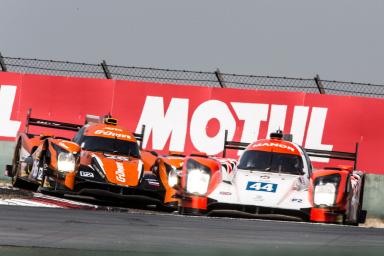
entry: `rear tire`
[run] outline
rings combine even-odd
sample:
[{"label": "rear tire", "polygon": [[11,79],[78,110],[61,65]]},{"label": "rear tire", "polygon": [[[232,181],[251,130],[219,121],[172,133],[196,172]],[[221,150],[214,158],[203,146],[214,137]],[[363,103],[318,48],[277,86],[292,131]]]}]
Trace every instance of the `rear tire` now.
[{"label": "rear tire", "polygon": [[11,182],[13,187],[22,188],[27,188],[27,187],[24,181],[19,178],[20,172],[20,158],[21,144],[21,140],[19,139],[16,145],[14,152],[12,163],[12,178]]},{"label": "rear tire", "polygon": [[357,223],[364,223],[365,221],[367,212],[363,210],[364,191],[365,183],[365,174],[363,174],[362,178],[362,182],[360,190],[359,205],[357,216]]},{"label": "rear tire", "polygon": [[364,193],[365,177],[363,174],[361,183],[362,182],[360,190],[359,201],[358,209],[356,211],[356,220],[353,222],[349,222],[345,221],[347,218],[347,216],[343,216],[343,224],[345,225],[358,226],[360,222],[361,223],[364,223],[365,221],[366,215],[366,211],[362,211]]}]

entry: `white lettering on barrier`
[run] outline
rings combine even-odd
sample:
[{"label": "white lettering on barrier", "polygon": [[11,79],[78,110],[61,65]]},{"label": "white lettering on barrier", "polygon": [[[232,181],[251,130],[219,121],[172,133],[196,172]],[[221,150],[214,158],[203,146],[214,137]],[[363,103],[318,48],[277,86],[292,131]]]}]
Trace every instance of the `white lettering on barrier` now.
[{"label": "white lettering on barrier", "polygon": [[[235,132],[236,126],[236,122],[233,117],[228,107],[224,102],[216,100],[210,100],[203,103],[197,107],[192,116],[190,124],[190,134],[191,140],[194,146],[198,151],[207,153],[208,155],[212,155],[222,151],[223,147],[223,141],[225,130],[228,130],[228,137],[233,138]],[[206,127],[208,123],[211,119],[217,119],[220,124],[220,129],[218,133],[213,137],[209,137],[206,131]]]},{"label": "white lettering on barrier", "polygon": [[291,128],[290,133],[293,137],[293,142],[298,143],[296,144],[302,145],[305,133],[305,131],[308,115],[309,107],[299,106],[295,106],[293,116]]},{"label": "white lettering on barrier", "polygon": [[[173,98],[165,114],[164,109],[164,102],[162,97],[147,96],[138,125],[135,132],[140,132],[143,124],[147,125],[143,143],[145,148],[152,133],[152,148],[156,150],[163,150],[168,140],[170,140],[169,150],[180,151],[184,151],[188,124],[188,119],[189,99]],[[220,153],[223,148],[224,131],[228,129],[228,140],[232,140],[236,130],[236,121],[226,103],[218,100],[209,100],[199,105],[193,113],[190,123],[190,137],[194,147],[198,150],[212,155]],[[271,105],[271,110],[269,119],[267,119],[269,104],[244,103],[238,102],[230,102],[233,108],[237,118],[244,121],[244,125],[241,137],[241,141],[246,142],[253,142],[259,137],[260,123],[263,121],[268,121],[268,131],[273,131],[278,128],[283,130],[285,126],[287,107],[286,105]],[[305,147],[315,149],[332,150],[333,145],[322,144],[322,140],[327,112],[327,108],[323,108],[313,107],[311,113],[306,136]],[[290,131],[293,135],[294,141],[300,145],[304,144],[305,133],[305,129],[308,119],[309,107],[303,106],[294,106],[292,122]],[[211,119],[218,119],[220,126],[219,132],[213,137],[208,136],[206,130],[206,126]],[[330,159],[317,159],[312,160],[320,162],[328,162]]]},{"label": "white lettering on barrier", "polygon": [[9,137],[16,137],[18,131],[20,127],[21,122],[17,121],[10,120],[14,101],[15,99],[17,86],[5,85],[1,85],[0,88],[0,136]]},{"label": "white lettering on barrier", "polygon": [[259,136],[260,125],[261,121],[267,121],[268,115],[268,111],[269,105],[267,104],[239,103],[241,102],[231,102],[231,104],[234,109],[237,116],[240,120],[244,120],[244,125],[242,134],[241,139],[242,142],[246,142],[250,143],[257,140]]},{"label": "white lettering on barrier", "polygon": [[271,133],[276,131],[279,129],[283,131],[284,131],[287,106],[285,105],[272,105],[271,108],[269,121],[268,125],[268,129],[266,137],[269,138],[270,134]]},{"label": "white lettering on barrier", "polygon": [[[308,126],[307,135],[305,146],[305,148],[313,149],[326,150],[332,150],[333,146],[334,145],[329,145],[323,144],[321,143],[324,129],[327,112],[327,108],[323,108],[313,107],[312,110],[310,121]],[[325,163],[329,162],[329,158],[323,158],[311,157],[312,162],[313,161],[320,162],[325,162]]]},{"label": "white lettering on barrier", "polygon": [[136,132],[140,134],[143,124],[146,125],[146,128],[143,140],[143,147],[146,147],[151,133],[152,131],[152,148],[155,150],[162,150],[165,146],[170,136],[171,136],[169,149],[173,151],[184,151],[188,121],[188,117],[189,99],[177,98],[173,98],[170,103],[166,113],[164,111],[164,102],[162,97],[147,96],[138,125],[137,124]]}]

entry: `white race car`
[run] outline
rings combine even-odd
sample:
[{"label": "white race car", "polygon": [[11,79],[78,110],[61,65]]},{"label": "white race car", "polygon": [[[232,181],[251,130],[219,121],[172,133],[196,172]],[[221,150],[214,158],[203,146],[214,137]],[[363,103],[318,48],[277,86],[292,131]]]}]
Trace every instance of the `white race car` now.
[{"label": "white race car", "polygon": [[362,172],[355,171],[349,166],[342,166],[313,171],[309,156],[334,158],[355,161],[358,153],[333,152],[318,150],[306,150],[291,141],[284,140],[282,132],[271,133],[271,139],[259,140],[250,144],[226,141],[225,148],[234,149],[245,149],[238,162],[228,159],[193,155],[185,159],[182,173],[178,172],[179,179],[176,183],[173,175],[168,175],[174,179],[169,182],[177,189],[176,196],[180,199],[179,212],[183,214],[236,215],[247,217],[258,217],[276,219],[282,219],[307,220],[323,222],[357,224],[364,214],[361,208],[364,176]]}]

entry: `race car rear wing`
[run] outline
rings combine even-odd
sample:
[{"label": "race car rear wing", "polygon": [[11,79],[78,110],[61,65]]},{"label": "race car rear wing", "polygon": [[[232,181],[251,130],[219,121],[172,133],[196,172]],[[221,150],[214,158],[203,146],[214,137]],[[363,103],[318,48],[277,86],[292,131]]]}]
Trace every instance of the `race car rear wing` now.
[{"label": "race car rear wing", "polygon": [[353,167],[355,171],[357,167],[357,162],[359,145],[360,144],[356,143],[355,148],[355,152],[351,152],[333,151],[322,150],[312,149],[304,149],[308,155],[308,156],[324,158],[338,159],[343,160],[353,161],[354,164]]},{"label": "race car rear wing", "polygon": [[224,147],[223,151],[222,156],[224,159],[226,157],[226,153],[227,149],[239,150],[243,150],[251,143],[242,142],[232,141],[228,141],[228,130],[225,130],[224,139]]},{"label": "race car rear wing", "polygon": [[[304,149],[308,156],[324,158],[327,158],[352,161],[355,162],[353,166],[356,171],[358,154],[359,145],[360,144],[356,143],[355,150],[355,152],[330,151],[325,150],[311,149]],[[228,149],[239,150],[244,150],[250,143],[243,142],[229,141],[228,140],[228,132],[226,129],[224,139],[224,147],[222,155],[224,159],[226,156],[226,150]],[[292,141],[292,135],[288,135],[284,134],[283,139]]]},{"label": "race car rear wing", "polygon": [[83,125],[69,123],[54,121],[42,119],[34,118],[31,117],[31,113],[32,111],[30,108],[27,113],[27,118],[25,128],[25,133],[27,133],[28,135],[29,130],[29,126],[36,126],[52,128],[57,129],[67,130],[74,131],[78,131]]},{"label": "race car rear wing", "polygon": [[[84,125],[68,123],[42,119],[34,118],[31,117],[31,113],[32,111],[30,108],[27,112],[27,117],[25,129],[25,133],[28,134],[29,130],[29,126],[37,126],[57,129],[73,131],[79,131],[83,126]],[[133,134],[138,142],[140,149],[142,149],[142,145],[144,136],[145,129],[145,125],[143,125],[142,128],[141,133],[133,133]],[[103,121],[100,121],[105,119],[100,117],[92,115],[87,115],[85,124],[90,123],[99,123]]]}]

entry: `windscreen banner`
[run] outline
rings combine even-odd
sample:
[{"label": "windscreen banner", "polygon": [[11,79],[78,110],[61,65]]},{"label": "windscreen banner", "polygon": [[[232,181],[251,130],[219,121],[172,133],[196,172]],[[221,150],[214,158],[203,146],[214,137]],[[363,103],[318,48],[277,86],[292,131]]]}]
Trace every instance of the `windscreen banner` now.
[{"label": "windscreen banner", "polygon": [[[194,152],[204,152],[210,155],[221,155],[224,147],[224,134],[227,129],[229,140],[247,142],[252,142],[258,139],[267,138],[271,132],[280,129],[293,135],[293,141],[306,148],[339,151],[354,152],[358,142],[358,169],[373,173],[384,174],[384,138],[382,130],[384,126],[384,100],[362,97],[326,95],[291,92],[268,91],[165,84],[150,82],[126,81],[24,74],[1,72],[0,77],[0,140],[15,140],[19,131],[24,131],[26,117],[28,109],[32,109],[32,117],[79,124],[84,124],[86,114],[99,115],[110,114],[119,120],[119,124],[134,132],[140,132],[145,124],[144,148],[165,154],[172,150],[188,154]],[[30,127],[31,132],[73,137],[75,132],[62,131],[44,128]],[[354,164],[342,161],[318,158],[313,158],[314,167],[333,166],[339,164]],[[228,156],[235,158],[242,152],[228,151]]]}]

